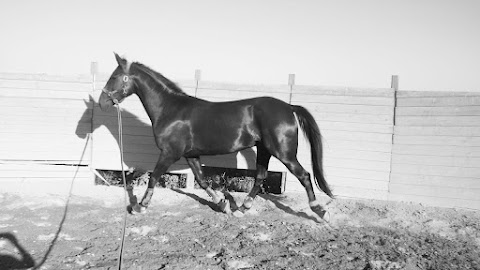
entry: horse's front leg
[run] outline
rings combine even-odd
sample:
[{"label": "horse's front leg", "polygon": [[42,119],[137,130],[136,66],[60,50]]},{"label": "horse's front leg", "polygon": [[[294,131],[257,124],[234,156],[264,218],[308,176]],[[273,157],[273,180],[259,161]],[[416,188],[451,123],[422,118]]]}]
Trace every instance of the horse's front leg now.
[{"label": "horse's front leg", "polygon": [[[147,188],[142,199],[139,204],[136,200],[136,198],[133,194],[133,189],[129,192],[130,202],[133,211],[141,213],[144,213],[149,205],[152,197],[154,193],[154,189],[157,183],[161,176],[168,170],[169,166],[175,162],[176,160],[172,158],[167,158],[161,155],[156,165],[154,170],[149,179]],[[132,196],[134,198],[132,201]]]},{"label": "horse's front leg", "polygon": [[199,185],[203,188],[212,199],[212,200],[219,208],[222,212],[227,213],[231,213],[230,204],[228,200],[219,196],[218,195],[212,188],[208,186],[208,184],[205,179],[204,176],[199,157],[194,157],[196,158],[186,158],[187,162],[192,170],[193,174],[194,172],[195,179]]},{"label": "horse's front leg", "polygon": [[142,212],[142,210],[139,204],[136,196],[133,191],[134,187],[132,185],[128,185],[126,189],[129,199],[129,203],[130,203],[127,209],[129,213],[140,212]]},{"label": "horse's front leg", "polygon": [[154,178],[152,173],[152,175],[149,180],[148,185],[148,186],[140,203],[138,203],[137,197],[134,195],[132,186],[127,187],[127,192],[129,197],[130,203],[129,207],[128,208],[130,213],[145,213],[148,206],[153,195],[155,186],[158,181],[158,178]]}]

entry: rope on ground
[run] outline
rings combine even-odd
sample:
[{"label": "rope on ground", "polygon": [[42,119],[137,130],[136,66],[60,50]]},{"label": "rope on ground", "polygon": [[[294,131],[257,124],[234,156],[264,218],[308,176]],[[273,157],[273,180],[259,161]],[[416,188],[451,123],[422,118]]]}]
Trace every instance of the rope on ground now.
[{"label": "rope on ground", "polygon": [[73,190],[74,182],[77,176],[80,166],[80,165],[83,160],[85,152],[86,152],[87,146],[91,138],[90,139],[91,135],[90,132],[87,136],[86,142],[79,161],[76,167],[76,169],[71,181],[68,195],[65,206],[64,212],[58,228],[53,239],[52,240],[48,249],[43,258],[37,265],[32,268],[35,269],[40,269],[46,261],[59,237],[60,233],[62,229],[67,216],[69,204],[72,194]]}]

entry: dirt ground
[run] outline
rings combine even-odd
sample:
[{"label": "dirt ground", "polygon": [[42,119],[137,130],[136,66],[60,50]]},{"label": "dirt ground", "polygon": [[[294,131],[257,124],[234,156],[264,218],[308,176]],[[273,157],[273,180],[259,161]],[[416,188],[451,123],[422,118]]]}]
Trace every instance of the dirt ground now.
[{"label": "dirt ground", "polygon": [[[316,220],[309,209],[305,194],[291,193],[280,195],[262,195],[255,200],[254,207],[241,218],[217,212],[202,190],[172,190],[158,188],[147,213],[127,216],[126,239],[123,260],[123,269],[412,269],[480,269],[480,212],[427,207],[415,204],[362,200],[337,199],[329,203],[330,223]],[[114,187],[93,187],[82,195],[44,194],[0,191],[0,269],[116,269],[125,209],[122,189]],[[245,193],[232,193],[233,198],[240,202]],[[327,204],[327,198],[321,198]]]}]

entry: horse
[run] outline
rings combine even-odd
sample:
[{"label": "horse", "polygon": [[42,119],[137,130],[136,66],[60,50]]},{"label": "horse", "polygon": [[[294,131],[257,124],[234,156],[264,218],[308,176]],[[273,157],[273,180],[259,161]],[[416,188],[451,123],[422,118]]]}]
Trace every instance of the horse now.
[{"label": "horse", "polygon": [[171,165],[183,157],[191,169],[199,186],[203,188],[222,212],[231,213],[229,202],[209,187],[205,179],[200,160],[200,156],[226,154],[257,146],[256,171],[255,182],[251,190],[244,199],[240,211],[245,212],[250,209],[268,173],[268,165],[272,156],[280,160],[305,188],[311,210],[322,219],[326,211],[314,193],[310,174],[297,160],[298,139],[299,127],[310,143],[313,177],[317,187],[330,197],[334,198],[323,172],[323,153],[321,136],[319,128],[313,117],[306,108],[298,105],[292,105],[272,97],[261,97],[225,102],[212,102],[188,95],[177,85],[159,73],[139,62],[130,62],[114,53],[118,65],[111,75],[101,93],[98,102],[102,111],[107,111],[114,105],[119,104],[133,93],[139,97],[151,121],[156,144],[160,152],[158,159],[141,202],[131,206],[135,212],[145,212],[153,195],[155,185],[161,175],[166,172]]},{"label": "horse", "polygon": [[[107,119],[113,119],[117,120],[117,114],[114,112],[109,112],[102,115],[94,114],[95,108],[100,107],[98,103],[90,95],[88,100],[84,100],[85,110],[79,120],[76,128],[75,133],[80,139],[85,139],[88,133],[95,134],[97,129],[104,127],[119,145],[118,128],[110,121],[101,121]],[[129,110],[122,108],[122,119],[129,119],[130,125],[122,128],[124,135],[137,135],[144,136],[144,141],[141,143],[144,148],[149,150],[143,152],[142,160],[147,161],[153,155],[157,154],[154,138],[150,137],[152,127],[138,116]],[[143,173],[148,171],[148,165],[142,164],[138,164],[138,155],[134,148],[130,147],[124,147],[124,162],[129,171],[134,170]],[[238,153],[247,164],[247,168],[253,168],[255,165],[255,158],[256,154],[251,147]],[[237,167],[238,157],[237,159],[227,158],[223,160],[222,165],[228,168]],[[176,163],[174,169],[181,170],[190,168],[187,164],[181,163]],[[126,146],[134,140],[131,136],[123,138],[123,142]],[[101,119],[92,121],[92,118]],[[135,163],[131,160],[137,160]]]}]

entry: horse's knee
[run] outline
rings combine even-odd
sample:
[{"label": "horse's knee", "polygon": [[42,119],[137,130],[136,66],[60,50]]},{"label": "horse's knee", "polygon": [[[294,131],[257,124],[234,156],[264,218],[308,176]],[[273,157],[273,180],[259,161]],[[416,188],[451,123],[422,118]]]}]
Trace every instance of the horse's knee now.
[{"label": "horse's knee", "polygon": [[263,170],[258,170],[257,172],[256,179],[261,179],[262,181],[267,178],[268,174],[268,173],[267,169],[261,169]]},{"label": "horse's knee", "polygon": [[207,189],[209,186],[208,182],[203,178],[199,179],[196,179],[197,182],[202,189]]},{"label": "horse's knee", "polygon": [[158,179],[161,177],[157,177],[151,176],[148,181],[148,188],[154,188],[156,185],[158,181]]}]

